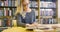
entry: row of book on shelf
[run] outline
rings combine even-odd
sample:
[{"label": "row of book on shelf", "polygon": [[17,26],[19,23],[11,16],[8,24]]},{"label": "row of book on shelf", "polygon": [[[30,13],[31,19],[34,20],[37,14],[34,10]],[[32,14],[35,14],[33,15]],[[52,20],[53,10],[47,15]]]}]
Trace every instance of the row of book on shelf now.
[{"label": "row of book on shelf", "polygon": [[[4,20],[0,19],[0,26],[7,27],[8,25],[8,27],[12,26],[12,19],[8,18],[6,18],[2,19]],[[41,18],[40,20],[41,22],[39,23],[44,24],[57,24],[57,23],[56,19],[50,18]]]},{"label": "row of book on shelf", "polygon": [[1,8],[0,11],[0,16],[13,16],[16,10],[15,8],[10,8],[12,9],[8,8]]},{"label": "row of book on shelf", "polygon": [[[40,1],[40,7],[52,8],[56,8],[56,3],[54,2],[50,2]],[[38,3],[35,1],[30,1],[30,6],[28,7],[38,7]]]},{"label": "row of book on shelf", "polygon": [[52,9],[40,9],[40,15],[43,16],[53,16],[54,12]]},{"label": "row of book on shelf", "polygon": [[10,18],[3,18],[5,19],[0,19],[0,27],[11,27],[12,26],[12,22]]},{"label": "row of book on shelf", "polygon": [[[40,9],[40,16],[52,16],[56,15],[56,10],[50,9]],[[36,9],[31,9],[35,11],[36,16],[38,16],[38,10]]]},{"label": "row of book on shelf", "polygon": [[8,0],[4,1],[0,1],[0,6],[16,6],[16,1],[14,0],[15,1],[11,0]]},{"label": "row of book on shelf", "polygon": [[41,24],[57,24],[57,23],[56,19],[50,18],[43,18],[39,21],[41,21]]}]

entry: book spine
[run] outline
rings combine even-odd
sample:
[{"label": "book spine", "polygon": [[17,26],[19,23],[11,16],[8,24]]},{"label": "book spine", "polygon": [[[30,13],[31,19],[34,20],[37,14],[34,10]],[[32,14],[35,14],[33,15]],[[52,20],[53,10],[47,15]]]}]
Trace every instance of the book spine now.
[{"label": "book spine", "polygon": [[6,10],[6,16],[8,16],[8,10]]},{"label": "book spine", "polygon": [[12,16],[12,12],[13,11],[9,10],[9,16]]},{"label": "book spine", "polygon": [[42,16],[42,11],[40,11],[40,16]]},{"label": "book spine", "polygon": [[15,1],[15,6],[17,6],[17,1]]},{"label": "book spine", "polygon": [[12,6],[12,1],[10,0],[8,0],[8,6]]},{"label": "book spine", "polygon": [[3,17],[4,15],[4,8],[2,8],[3,12]]},{"label": "book spine", "polygon": [[4,15],[2,14],[2,10],[0,10],[0,16]]},{"label": "book spine", "polygon": [[1,5],[1,0],[0,2],[0,7]]},{"label": "book spine", "polygon": [[7,18],[4,18],[3,21],[3,26],[6,27],[7,25]]},{"label": "book spine", "polygon": [[41,24],[43,24],[43,19],[41,19]]},{"label": "book spine", "polygon": [[45,8],[43,11],[43,15],[46,16],[45,10],[46,12]]},{"label": "book spine", "polygon": [[6,8],[4,8],[4,16],[6,16]]},{"label": "book spine", "polygon": [[50,16],[50,11],[48,11],[48,16]]},{"label": "book spine", "polygon": [[10,19],[7,19],[7,26],[10,26]]},{"label": "book spine", "polygon": [[45,11],[45,16],[48,16],[48,11]]},{"label": "book spine", "polygon": [[2,0],[1,6],[4,6],[4,2]]},{"label": "book spine", "polygon": [[0,26],[2,26],[2,22],[0,18]]},{"label": "book spine", "polygon": [[15,6],[15,1],[12,1],[12,6]]},{"label": "book spine", "polygon": [[12,8],[12,16],[13,16],[15,12],[14,8]]},{"label": "book spine", "polygon": [[5,0],[7,1],[3,1],[5,2],[5,6],[8,6],[8,0]]},{"label": "book spine", "polygon": [[49,19],[49,24],[52,24],[52,19]]}]

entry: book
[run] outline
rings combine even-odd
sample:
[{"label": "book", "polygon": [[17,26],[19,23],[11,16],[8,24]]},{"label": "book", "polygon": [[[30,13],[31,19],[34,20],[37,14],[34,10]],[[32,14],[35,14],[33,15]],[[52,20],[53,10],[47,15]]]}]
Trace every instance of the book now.
[{"label": "book", "polygon": [[12,1],[12,6],[15,6],[15,1]]},{"label": "book", "polygon": [[16,9],[14,8],[12,8],[12,16],[14,16],[16,11]]},{"label": "book", "polygon": [[9,16],[12,16],[12,12],[13,11],[9,10]]},{"label": "book", "polygon": [[9,17],[7,20],[7,24],[6,22],[7,26],[8,26],[12,25],[11,24]]},{"label": "book", "polygon": [[17,6],[18,5],[16,0],[15,2],[15,6]]},{"label": "book", "polygon": [[42,11],[40,11],[40,16],[42,16]]},{"label": "book", "polygon": [[42,25],[43,23],[43,19],[40,19],[41,23]]},{"label": "book", "polygon": [[2,1],[1,6],[4,6],[4,1]]},{"label": "book", "polygon": [[6,6],[8,6],[8,0],[4,1],[5,5]]},{"label": "book", "polygon": [[52,19],[50,18],[49,20],[49,24],[52,24]]},{"label": "book", "polygon": [[0,6],[2,6],[2,2],[0,0]]},{"label": "book", "polygon": [[17,5],[20,6],[20,0],[18,0],[18,1]]},{"label": "book", "polygon": [[4,8],[4,16],[8,16],[8,9],[6,8]]},{"label": "book", "polygon": [[48,13],[50,11],[45,10],[45,16],[49,16]]},{"label": "book", "polygon": [[3,10],[0,10],[0,17],[3,16]]},{"label": "book", "polygon": [[3,18],[3,27],[6,27],[7,25],[7,18]]},{"label": "book", "polygon": [[12,0],[8,0],[8,6],[12,6]]},{"label": "book", "polygon": [[8,16],[8,9],[6,9],[6,16]]},{"label": "book", "polygon": [[0,18],[0,26],[2,26],[2,20]]}]

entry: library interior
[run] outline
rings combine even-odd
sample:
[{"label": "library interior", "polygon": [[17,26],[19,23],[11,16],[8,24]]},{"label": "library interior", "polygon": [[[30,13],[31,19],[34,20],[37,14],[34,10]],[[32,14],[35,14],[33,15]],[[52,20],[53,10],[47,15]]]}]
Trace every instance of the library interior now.
[{"label": "library interior", "polygon": [[[60,32],[60,10],[59,12],[60,8],[60,0],[0,0],[0,32]],[[6,22],[5,23],[5,21],[6,21]]]}]

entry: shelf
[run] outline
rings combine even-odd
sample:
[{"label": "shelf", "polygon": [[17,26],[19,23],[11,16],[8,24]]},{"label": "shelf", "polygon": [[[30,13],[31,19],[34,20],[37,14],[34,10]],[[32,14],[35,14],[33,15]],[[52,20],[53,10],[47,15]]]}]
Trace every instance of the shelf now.
[{"label": "shelf", "polygon": [[0,0],[3,1],[7,1],[5,0]]},{"label": "shelf", "polygon": [[13,6],[0,6],[0,8],[18,8],[15,6],[11,7]]},{"label": "shelf", "polygon": [[13,16],[1,16],[0,18],[11,18]]},{"label": "shelf", "polygon": [[[57,9],[55,8],[50,8],[40,7],[40,9]],[[32,9],[38,9],[38,7],[29,7]]]},{"label": "shelf", "polygon": [[40,9],[57,9],[55,8],[50,8],[44,7],[40,7]]},{"label": "shelf", "polygon": [[38,7],[29,7],[32,9],[38,9]]},{"label": "shelf", "polygon": [[[9,0],[12,1],[17,1],[15,0]],[[3,1],[7,1],[5,0],[0,0]]]},{"label": "shelf", "polygon": [[12,28],[10,27],[0,27],[1,28]]},{"label": "shelf", "polygon": [[[40,1],[51,2],[56,2],[58,0],[40,0]],[[38,1],[36,0],[29,0],[32,1]]]},{"label": "shelf", "polygon": [[1,16],[4,17],[12,17],[10,16]]},{"label": "shelf", "polygon": [[29,0],[32,1],[38,1],[36,0]]},{"label": "shelf", "polygon": [[39,16],[42,18],[52,18],[52,16]]},{"label": "shelf", "polygon": [[39,0],[41,1],[52,2],[56,2],[58,0]]}]

